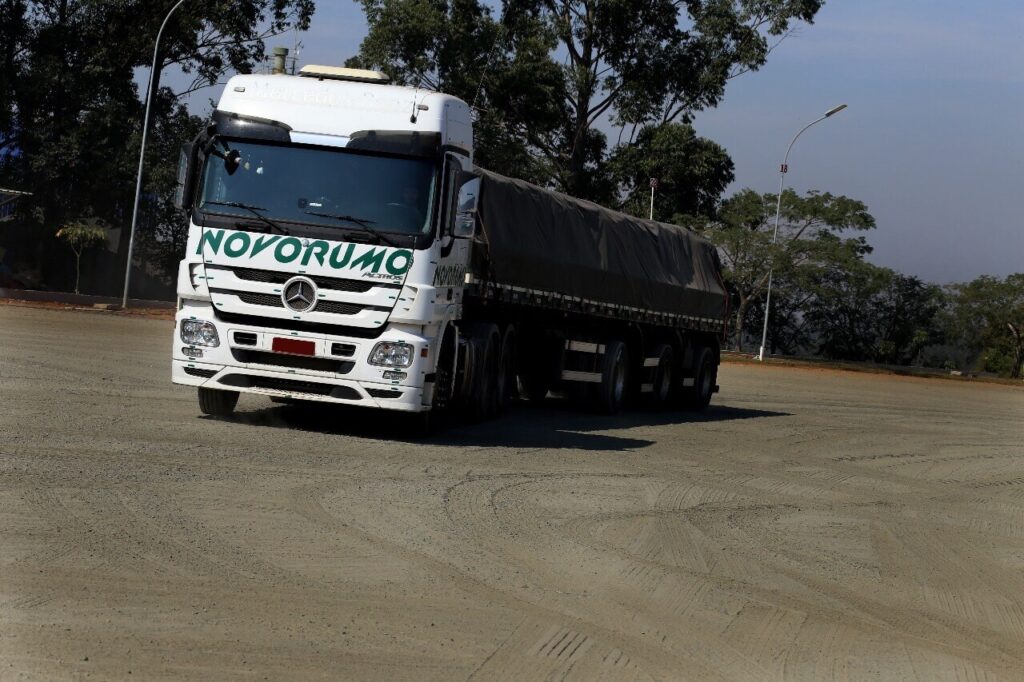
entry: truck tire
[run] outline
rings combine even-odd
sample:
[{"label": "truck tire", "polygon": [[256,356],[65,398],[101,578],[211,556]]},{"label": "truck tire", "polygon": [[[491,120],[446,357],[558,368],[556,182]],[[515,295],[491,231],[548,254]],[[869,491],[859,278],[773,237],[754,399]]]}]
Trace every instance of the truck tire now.
[{"label": "truck tire", "polygon": [[513,326],[509,325],[502,336],[500,349],[498,370],[496,378],[496,406],[498,415],[507,408],[516,392],[517,363],[516,332]]},{"label": "truck tire", "polygon": [[672,398],[672,393],[674,389],[675,375],[675,356],[672,346],[668,344],[660,344],[655,347],[651,357],[657,358],[658,363],[653,369],[651,377],[653,390],[647,396],[649,404],[655,408],[663,408],[668,405]]},{"label": "truck tire", "polygon": [[681,394],[684,409],[695,411],[702,411],[709,405],[717,379],[717,367],[712,349],[706,346],[701,346],[695,349],[694,378],[694,385],[690,387],[684,387]]},{"label": "truck tire", "polygon": [[479,421],[496,415],[498,410],[497,401],[497,380],[501,341],[497,326],[493,324],[475,324],[467,327],[468,342],[473,345],[472,357],[474,362],[471,385],[465,406],[467,415],[471,421]]},{"label": "truck tire", "polygon": [[200,387],[198,390],[198,398],[200,410],[207,415],[218,417],[225,417],[229,416],[233,413],[239,398],[239,393],[235,391],[225,391]]},{"label": "truck tire", "polygon": [[610,415],[617,414],[623,410],[628,387],[629,360],[627,345],[621,341],[613,340],[605,343],[605,352],[602,359],[601,380],[600,384],[591,384],[594,408],[600,413]]},{"label": "truck tire", "polygon": [[455,367],[458,353],[456,335],[450,326],[445,334],[441,344],[441,348],[436,366],[433,397],[430,411],[434,413],[446,411],[450,408],[452,399],[456,397],[456,391],[457,373]]}]

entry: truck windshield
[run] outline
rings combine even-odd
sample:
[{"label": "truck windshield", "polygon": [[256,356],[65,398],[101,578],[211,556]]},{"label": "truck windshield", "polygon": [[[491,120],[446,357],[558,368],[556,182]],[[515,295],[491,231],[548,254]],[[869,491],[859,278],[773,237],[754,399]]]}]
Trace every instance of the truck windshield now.
[{"label": "truck windshield", "polygon": [[210,155],[206,163],[199,208],[205,212],[235,216],[249,220],[253,219],[251,207],[258,208],[261,215],[275,222],[284,221],[348,231],[420,235],[429,231],[436,166],[430,159],[382,156],[316,147],[284,146],[230,140],[230,148],[240,153],[240,163],[235,173],[229,173],[222,159]]}]

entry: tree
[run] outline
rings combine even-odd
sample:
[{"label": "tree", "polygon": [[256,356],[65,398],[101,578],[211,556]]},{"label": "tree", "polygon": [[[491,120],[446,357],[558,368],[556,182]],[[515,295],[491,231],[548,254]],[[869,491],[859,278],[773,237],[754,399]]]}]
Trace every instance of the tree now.
[{"label": "tree", "polygon": [[106,230],[96,224],[87,222],[73,222],[58,230],[56,237],[68,245],[75,255],[76,270],[74,294],[79,294],[80,268],[80,261],[82,253],[86,250],[106,242]]},{"label": "tree", "polygon": [[153,156],[154,162],[147,182],[150,192],[143,203],[136,238],[136,252],[139,260],[151,266],[150,271],[169,286],[173,287],[179,262],[182,258],[187,240],[189,227],[188,216],[174,205],[177,186],[177,166],[168,162],[180,154],[181,145],[186,141],[194,139],[203,128],[207,121],[197,116],[191,115],[183,105],[177,105],[172,114],[160,117],[150,131],[149,149]]},{"label": "tree", "polygon": [[360,0],[371,28],[357,55],[346,61],[346,66],[381,69],[397,83],[420,86],[458,96],[473,106],[476,114],[474,129],[476,162],[491,169],[545,185],[555,173],[539,150],[555,148],[557,132],[568,115],[561,94],[565,88],[561,67],[549,57],[558,45],[556,34],[547,26],[520,13],[506,14],[499,23],[489,7],[476,0]]},{"label": "tree", "polygon": [[[481,157],[516,158],[532,172],[527,175],[575,196],[604,201],[617,198],[607,167],[610,145],[598,126],[609,122],[630,131],[626,144],[645,126],[689,122],[692,113],[719,103],[729,79],[763,65],[775,41],[785,36],[795,21],[812,22],[822,0],[563,0],[522,0],[505,2],[500,25],[478,0],[358,0],[365,10],[370,32],[351,64],[384,69],[403,82],[425,84],[475,103],[482,116]],[[499,142],[505,153],[497,154],[491,144]]]},{"label": "tree", "polygon": [[805,285],[809,295],[803,304],[803,317],[809,328],[818,354],[835,359],[875,362],[896,365],[906,365],[916,361],[925,346],[941,342],[942,334],[938,324],[938,316],[944,297],[939,287],[921,282],[918,278],[901,274],[863,261],[857,256],[836,261],[818,270]]},{"label": "tree", "polygon": [[889,270],[885,285],[874,301],[867,302],[876,320],[878,343],[874,360],[882,363],[904,365],[914,363],[924,347],[942,341],[942,333],[938,323],[940,311],[944,304],[945,296],[940,287],[923,282],[918,278]]},{"label": "tree", "polygon": [[962,345],[975,353],[981,369],[1002,373],[1014,378],[1021,378],[1024,361],[1024,272],[1002,278],[983,276],[967,283],[952,285],[950,289],[952,294],[950,329],[951,336]]},{"label": "tree", "polygon": [[698,136],[692,126],[687,123],[668,123],[642,128],[634,144],[618,146],[610,162],[612,171],[624,198],[620,206],[626,212],[646,218],[649,214],[650,189],[649,180],[654,177],[658,181],[655,213],[659,220],[680,224],[689,222],[695,216],[713,217],[717,209],[719,197],[734,177],[734,166],[726,151],[720,145]]},{"label": "tree", "polygon": [[[32,192],[20,225],[24,243],[37,245],[36,262],[46,262],[46,250],[54,246],[48,226],[65,224],[74,216],[91,215],[121,229],[119,252],[126,257],[143,110],[141,95],[134,82],[135,68],[150,66],[155,35],[170,5],[139,0],[0,0],[0,59],[4,68],[0,76],[0,181],[9,182]],[[181,94],[158,86],[153,113],[154,123],[168,120],[177,110],[180,96],[213,82],[230,69],[246,71],[263,56],[265,38],[292,27],[305,28],[313,11],[313,0],[217,0],[201,3],[186,3],[172,19],[164,35],[159,63],[163,68],[175,64],[195,78]],[[147,166],[176,163],[176,154],[169,159],[147,154]],[[164,189],[147,180],[145,196],[160,194]]]},{"label": "tree", "polygon": [[757,193],[746,188],[723,202],[717,218],[706,227],[705,235],[717,245],[722,256],[726,279],[735,292],[737,300],[732,331],[736,350],[743,350],[743,331],[747,328],[747,315],[752,303],[764,296],[772,270],[781,281],[805,279],[826,268],[861,259],[870,249],[863,237],[842,238],[843,232],[873,229],[876,223],[862,202],[842,196],[812,191],[802,198],[790,189],[783,193],[777,244],[772,243],[777,195]]}]

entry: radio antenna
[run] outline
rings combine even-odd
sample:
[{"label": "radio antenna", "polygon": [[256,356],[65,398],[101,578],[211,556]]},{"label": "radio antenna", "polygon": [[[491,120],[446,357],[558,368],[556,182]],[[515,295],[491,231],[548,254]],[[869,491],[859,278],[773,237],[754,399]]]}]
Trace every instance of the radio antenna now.
[{"label": "radio antenna", "polygon": [[505,27],[504,22],[504,9],[503,14],[498,23],[498,31],[497,31],[480,79],[477,90],[471,105],[471,110],[476,112],[477,108],[477,104],[484,84],[492,63],[499,42],[503,35]]}]

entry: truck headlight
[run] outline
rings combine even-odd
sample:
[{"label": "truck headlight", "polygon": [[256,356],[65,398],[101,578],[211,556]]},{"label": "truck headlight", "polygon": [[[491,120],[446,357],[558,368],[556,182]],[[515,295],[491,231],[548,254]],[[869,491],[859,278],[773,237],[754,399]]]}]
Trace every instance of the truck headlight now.
[{"label": "truck headlight", "polygon": [[219,338],[216,328],[212,323],[199,320],[185,320],[181,322],[180,333],[180,337],[183,343],[195,346],[217,347],[220,345]]},{"label": "truck headlight", "polygon": [[369,363],[376,366],[405,368],[410,366],[412,362],[414,349],[412,345],[402,342],[379,342],[373,349],[370,355]]}]

